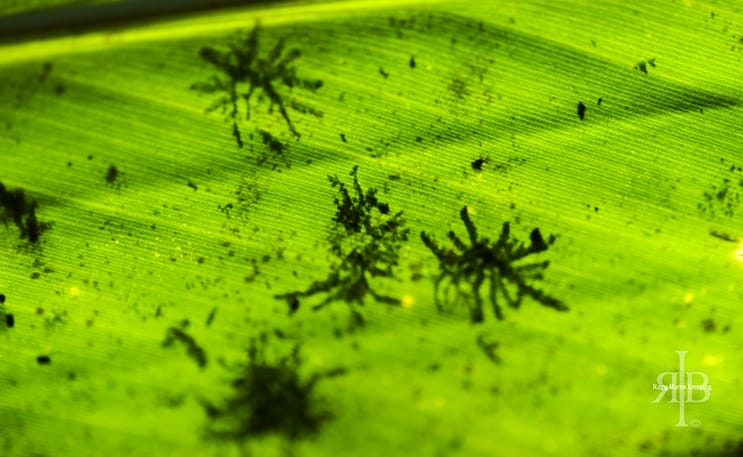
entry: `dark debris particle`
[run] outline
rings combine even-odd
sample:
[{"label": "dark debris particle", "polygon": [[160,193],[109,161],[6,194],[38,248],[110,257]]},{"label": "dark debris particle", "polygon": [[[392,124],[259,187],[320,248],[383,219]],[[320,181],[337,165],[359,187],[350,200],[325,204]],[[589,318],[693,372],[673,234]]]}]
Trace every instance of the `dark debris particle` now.
[{"label": "dark debris particle", "polygon": [[486,357],[496,364],[500,364],[502,361],[498,355],[496,351],[499,345],[498,341],[489,340],[484,334],[479,334],[476,340],[478,347],[482,350]]},{"label": "dark debris particle", "polygon": [[37,356],[36,360],[39,365],[48,365],[51,363],[51,359],[50,356],[44,355],[39,355],[41,356]]},{"label": "dark debris particle", "polygon": [[577,113],[581,121],[583,121],[585,116],[586,109],[586,105],[581,101],[580,100],[577,106]]},{"label": "dark debris particle", "polygon": [[481,157],[471,162],[471,166],[473,170],[478,171],[482,171],[482,168],[485,163],[489,162],[489,158],[483,158]]},{"label": "dark debris particle", "polygon": [[6,298],[4,294],[0,294],[0,305],[5,303]]},{"label": "dark debris particle", "polygon": [[188,181],[187,183],[188,187],[189,187],[195,191],[199,190],[198,189],[197,185],[192,182],[193,181]]},{"label": "dark debris particle", "polygon": [[603,101],[603,100],[600,96],[597,101],[597,105],[600,106],[601,106],[601,105]]},{"label": "dark debris particle", "polygon": [[38,272],[33,272],[30,276],[30,278],[35,280],[40,278],[40,273]]},{"label": "dark debris particle", "polygon": [[273,153],[278,154],[282,154],[284,151],[284,145],[273,136],[270,132],[263,130],[259,130],[263,144],[267,146]]},{"label": "dark debris particle", "polygon": [[287,146],[269,132],[264,130],[258,130],[259,135],[260,134],[262,143],[268,148],[270,154],[263,152],[257,158],[256,163],[259,165],[266,163],[273,165],[274,170],[283,164],[286,168],[290,168],[291,164],[287,156]]},{"label": "dark debris particle", "polygon": [[389,77],[389,73],[385,72],[385,70],[381,67],[379,69],[379,73],[384,77],[382,78],[387,79]]},{"label": "dark debris particle", "polygon": [[710,230],[710,235],[716,238],[729,242],[737,242],[736,238],[729,234],[724,232],[720,232],[715,230]]},{"label": "dark debris particle", "polygon": [[109,185],[113,186],[116,182],[119,176],[119,171],[116,166],[112,164],[109,167],[106,174],[105,179],[108,185]]},{"label": "dark debris particle", "polygon": [[53,68],[53,63],[48,61],[43,63],[41,74],[39,75],[38,82],[40,83],[44,83],[47,79],[51,72]]},{"label": "dark debris particle", "polygon": [[648,74],[647,67],[649,65],[654,68],[656,67],[655,61],[655,57],[646,61],[644,60],[639,62],[635,65],[634,69],[641,72],[645,74]]},{"label": "dark debris particle", "polygon": [[716,327],[716,325],[714,321],[710,318],[701,321],[701,324],[705,332],[710,333],[715,331]]},{"label": "dark debris particle", "polygon": [[298,310],[300,306],[300,302],[296,294],[287,294],[286,298],[288,307],[289,307],[289,313],[290,315],[294,314]]},{"label": "dark debris particle", "polygon": [[342,133],[341,132],[340,137],[344,144],[345,143],[347,142],[345,134]]},{"label": "dark debris particle", "polygon": [[205,323],[205,324],[208,328],[212,323],[216,315],[218,307],[214,307],[210,312]]},{"label": "dark debris particle", "polygon": [[416,62],[414,56],[411,56],[409,63],[410,68],[416,68]]},{"label": "dark debris particle", "polygon": [[5,316],[6,326],[9,328],[13,328],[15,324],[15,322],[14,315],[9,313],[7,314],[5,314]]},{"label": "dark debris particle", "polygon": [[181,328],[175,327],[170,327],[167,331],[165,339],[162,344],[163,347],[169,347],[173,345],[175,341],[177,341],[184,345],[189,356],[203,369],[207,364],[207,359],[205,351],[197,344],[194,338],[184,332]]}]

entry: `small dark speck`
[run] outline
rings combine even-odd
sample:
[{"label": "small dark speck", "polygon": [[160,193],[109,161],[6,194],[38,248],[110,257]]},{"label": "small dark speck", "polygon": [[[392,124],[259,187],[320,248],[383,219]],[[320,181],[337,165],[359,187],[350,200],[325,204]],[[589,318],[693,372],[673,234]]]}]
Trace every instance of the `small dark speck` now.
[{"label": "small dark speck", "polygon": [[410,68],[415,68],[416,66],[416,64],[414,56],[411,56],[409,63]]},{"label": "small dark speck", "polygon": [[53,66],[52,62],[45,62],[42,68],[42,72],[38,78],[38,82],[41,83],[45,82],[52,70]]},{"label": "small dark speck", "polygon": [[4,294],[0,294],[0,304],[4,304],[6,299],[5,295]]},{"label": "small dark speck", "polygon": [[480,158],[470,163],[473,170],[478,171],[482,171],[482,166],[489,160],[486,158]]},{"label": "small dark speck", "polygon": [[390,73],[385,72],[385,71],[381,66],[379,69],[379,73],[386,79],[388,78],[389,74]]},{"label": "small dark speck", "polygon": [[48,365],[51,363],[51,359],[49,356],[45,355],[41,355],[36,358],[38,365]]},{"label": "small dark speck", "polygon": [[31,274],[30,278],[33,279],[38,279],[40,277],[40,273],[39,272],[35,272]]},{"label": "small dark speck", "polygon": [[716,327],[715,322],[711,319],[706,319],[701,322],[703,328],[705,332],[709,333],[714,331]]},{"label": "small dark speck", "polygon": [[87,158],[88,160],[92,160],[93,159],[93,155],[89,155]]},{"label": "small dark speck", "polygon": [[110,166],[107,171],[105,179],[106,181],[109,185],[113,185],[116,181],[119,175],[119,172],[115,165],[110,165]]},{"label": "small dark speck", "polygon": [[389,180],[396,181],[400,180],[401,178],[399,174],[395,175],[389,175],[388,178]]},{"label": "small dark speck", "polygon": [[5,315],[6,325],[9,329],[10,328],[14,327],[15,323],[14,315],[12,314],[7,314]]},{"label": "small dark speck", "polygon": [[72,167],[72,162],[67,162],[67,166],[70,167]]},{"label": "small dark speck", "polygon": [[601,106],[603,100],[600,96],[597,101],[597,105],[600,106]]},{"label": "small dark speck", "polygon": [[586,107],[581,100],[578,104],[577,107],[577,113],[581,121],[583,121],[585,116],[586,108]]},{"label": "small dark speck", "polygon": [[207,318],[206,322],[206,326],[209,327],[212,323],[215,317],[217,310],[217,309],[215,306],[210,312]]},{"label": "small dark speck", "polygon": [[341,133],[340,136],[341,140],[345,143],[347,142],[345,135],[346,134]]},{"label": "small dark speck", "polygon": [[291,315],[298,311],[298,310],[300,306],[300,302],[296,294],[290,294],[286,297],[288,308],[289,306],[289,315]]},{"label": "small dark speck", "polygon": [[197,185],[190,181],[188,181],[187,185],[195,191],[197,191],[198,188]]}]

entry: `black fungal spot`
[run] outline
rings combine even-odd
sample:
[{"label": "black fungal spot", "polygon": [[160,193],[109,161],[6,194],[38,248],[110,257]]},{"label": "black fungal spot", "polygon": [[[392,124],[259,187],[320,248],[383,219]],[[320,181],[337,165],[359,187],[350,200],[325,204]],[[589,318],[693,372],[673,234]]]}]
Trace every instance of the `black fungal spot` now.
[{"label": "black fungal spot", "polygon": [[192,182],[193,181],[188,181],[187,183],[188,187],[189,187],[195,191],[199,190],[198,189],[197,185]]},{"label": "black fungal spot", "polygon": [[373,290],[369,283],[369,278],[394,278],[394,269],[398,264],[401,245],[408,239],[409,230],[405,228],[405,221],[402,217],[402,211],[390,216],[389,204],[378,201],[376,188],[371,188],[364,192],[358,180],[357,173],[358,167],[354,166],[350,174],[353,178],[353,196],[345,184],[336,176],[328,176],[331,186],[338,189],[340,195],[335,198],[336,213],[332,220],[334,224],[328,237],[331,254],[337,259],[332,265],[331,272],[326,279],[312,283],[308,289],[274,296],[287,300],[291,310],[293,306],[298,308],[298,298],[311,296],[320,293],[328,293],[327,297],[312,309],[317,310],[336,300],[346,302],[351,310],[351,329],[364,321],[356,306],[362,306],[367,293],[378,302],[393,305],[400,305],[399,299],[382,295]]},{"label": "black fungal spot", "polygon": [[205,351],[199,346],[193,338],[180,328],[176,327],[170,327],[166,333],[166,337],[162,344],[163,347],[170,347],[177,341],[181,343],[186,349],[189,356],[203,369],[207,364],[207,359]]},{"label": "black fungal spot", "polygon": [[[239,106],[240,101],[244,100],[245,112],[244,117],[250,120],[250,104],[254,94],[259,89],[270,102],[269,113],[277,106],[292,135],[300,137],[288,114],[285,97],[280,94],[277,85],[283,85],[288,89],[301,88],[314,92],[322,87],[322,81],[299,78],[293,65],[294,61],[301,57],[301,51],[295,48],[284,53],[285,40],[281,38],[263,59],[258,56],[258,36],[260,28],[257,23],[245,39],[237,39],[225,49],[202,47],[199,52],[200,57],[218,70],[219,74],[213,76],[208,82],[194,83],[190,89],[207,94],[220,94],[218,98],[206,109],[207,113],[219,109],[233,122],[233,134],[239,147],[244,147],[237,121],[242,117]],[[306,111],[310,109],[298,102],[294,103],[289,100],[288,105],[292,108],[303,107]]]},{"label": "black fungal spot", "polygon": [[345,136],[346,135],[342,133],[341,132],[340,137],[343,143],[346,143],[347,141]]},{"label": "black fungal spot", "polygon": [[49,356],[45,355],[39,355],[41,356],[37,356],[36,360],[39,365],[48,365],[51,363],[51,359]]},{"label": "black fungal spot", "polygon": [[414,56],[411,56],[410,59],[409,64],[410,68],[416,68],[416,62]]},{"label": "black fungal spot", "polygon": [[6,189],[2,183],[0,183],[0,221],[7,227],[9,221],[12,221],[20,231],[20,239],[27,239],[32,243],[37,243],[41,235],[52,227],[51,222],[40,222],[36,215],[36,210],[38,206],[36,201],[26,197],[24,190],[19,188],[12,191]]},{"label": "black fungal spot", "polygon": [[639,62],[635,65],[634,69],[641,72],[645,74],[648,74],[647,67],[648,65],[654,68],[656,67],[655,61],[655,57],[646,61],[644,60]]},{"label": "black fungal spot", "polygon": [[581,100],[578,104],[577,107],[577,113],[579,117],[580,120],[583,121],[585,116],[586,108],[586,107]]},{"label": "black fungal spot", "polygon": [[289,313],[290,315],[294,314],[298,310],[300,306],[300,302],[296,294],[288,294],[286,295],[286,299],[289,309]]},{"label": "black fungal spot", "polygon": [[[502,310],[498,303],[498,295],[502,296],[510,307],[518,310],[524,297],[530,297],[544,306],[560,311],[569,310],[563,303],[528,284],[528,280],[536,281],[543,279],[543,273],[550,261],[518,265],[514,265],[519,261],[533,254],[544,252],[554,243],[556,238],[552,234],[546,242],[537,227],[530,234],[531,243],[528,247],[510,235],[510,223],[504,221],[499,239],[494,243],[488,238],[480,238],[465,206],[460,212],[460,216],[467,230],[470,242],[469,248],[452,230],[447,235],[457,249],[444,249],[438,246],[427,233],[421,232],[421,240],[429,248],[439,261],[439,274],[434,281],[434,300],[439,311],[445,311],[443,303],[454,294],[454,306],[464,298],[470,309],[470,318],[473,323],[483,322],[482,298],[479,291],[486,280],[490,282],[490,301],[497,320],[503,320]],[[444,301],[441,296],[441,286],[444,281],[449,281],[444,288]],[[510,283],[515,291],[509,291],[506,283]],[[470,285],[471,295],[464,291]]]},{"label": "black fungal spot", "polygon": [[13,328],[15,324],[14,314],[7,313],[6,315],[5,313],[6,326],[9,328]]},{"label": "black fungal spot", "polygon": [[727,233],[721,232],[719,232],[715,230],[710,230],[710,235],[719,239],[729,242],[737,242],[736,238],[731,235]]},{"label": "black fungal spot", "polygon": [[603,101],[603,100],[600,96],[597,101],[597,105],[600,106],[601,106],[601,105]]},{"label": "black fungal spot", "polygon": [[116,166],[112,164],[109,167],[106,173],[105,180],[108,185],[112,187],[116,185],[118,179],[119,179],[120,175],[119,171]]},{"label": "black fungal spot", "polygon": [[0,294],[0,305],[4,304],[6,300],[6,298],[4,294]]},{"label": "black fungal spot", "polygon": [[484,158],[481,157],[471,162],[471,166],[473,170],[478,171],[482,171],[482,168],[484,164],[489,162],[489,158],[488,157]]},{"label": "black fungal spot", "polygon": [[200,400],[211,422],[206,431],[206,436],[211,439],[236,441],[243,444],[252,439],[273,435],[277,435],[291,442],[317,435],[324,425],[334,417],[325,400],[316,394],[316,386],[321,380],[341,375],[347,371],[340,368],[314,374],[305,379],[301,378],[302,362],[299,345],[295,345],[289,354],[269,359],[266,354],[268,335],[264,333],[258,339],[253,338],[247,351],[247,363],[242,365],[237,376],[232,382],[233,393],[219,407],[206,400]]}]

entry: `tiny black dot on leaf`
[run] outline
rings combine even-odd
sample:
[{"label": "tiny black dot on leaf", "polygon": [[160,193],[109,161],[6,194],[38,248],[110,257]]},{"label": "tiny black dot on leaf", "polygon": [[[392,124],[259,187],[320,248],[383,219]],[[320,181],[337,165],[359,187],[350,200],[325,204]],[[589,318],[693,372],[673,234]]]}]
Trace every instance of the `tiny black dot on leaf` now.
[{"label": "tiny black dot on leaf", "polygon": [[51,359],[49,356],[45,355],[41,355],[37,357],[37,363],[40,365],[48,365],[51,363]]}]

